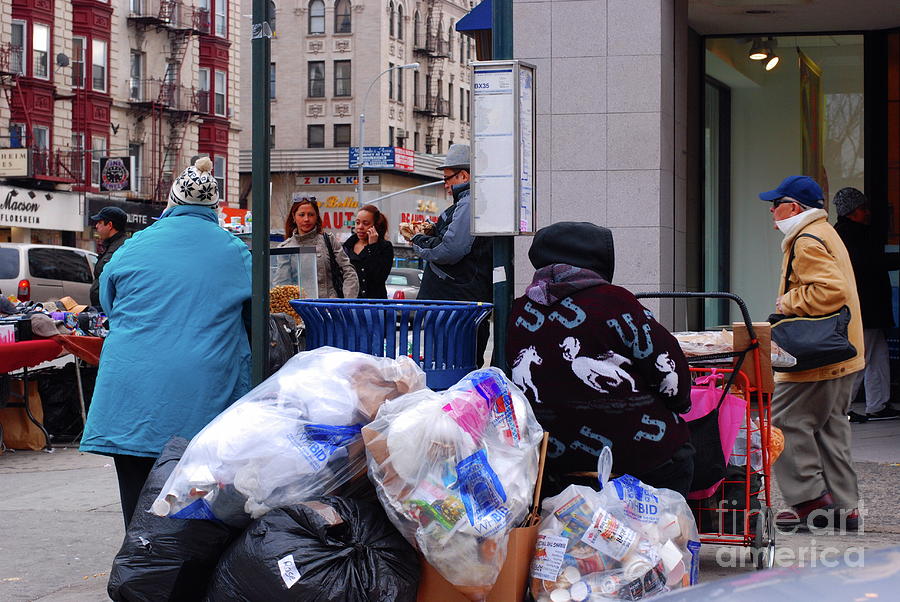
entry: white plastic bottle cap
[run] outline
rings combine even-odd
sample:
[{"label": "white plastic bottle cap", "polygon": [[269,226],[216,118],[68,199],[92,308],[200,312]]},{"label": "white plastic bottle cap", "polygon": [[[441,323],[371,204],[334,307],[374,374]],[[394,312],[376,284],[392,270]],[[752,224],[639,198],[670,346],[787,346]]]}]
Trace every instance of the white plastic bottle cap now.
[{"label": "white plastic bottle cap", "polygon": [[550,596],[551,602],[570,602],[572,599],[569,590],[564,588],[562,588],[553,591]]},{"label": "white plastic bottle cap", "polygon": [[570,593],[571,599],[575,602],[582,602],[587,599],[590,592],[590,589],[587,583],[583,581],[580,581],[572,586],[570,589]]},{"label": "white plastic bottle cap", "polygon": [[578,583],[581,579],[581,574],[578,569],[574,566],[569,566],[564,569],[562,575],[562,579],[566,581],[571,584]]}]

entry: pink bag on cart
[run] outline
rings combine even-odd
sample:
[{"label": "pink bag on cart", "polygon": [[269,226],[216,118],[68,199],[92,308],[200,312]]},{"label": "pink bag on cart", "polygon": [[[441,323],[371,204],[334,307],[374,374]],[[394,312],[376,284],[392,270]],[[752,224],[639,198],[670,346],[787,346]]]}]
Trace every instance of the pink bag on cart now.
[{"label": "pink bag on cart", "polygon": [[698,378],[691,390],[692,409],[683,416],[691,429],[691,440],[696,449],[695,462],[695,473],[692,490],[688,495],[688,499],[704,499],[712,496],[724,479],[724,471],[733,450],[737,436],[747,412],[747,401],[733,394],[725,393],[717,385],[725,376],[713,369],[710,375]]}]

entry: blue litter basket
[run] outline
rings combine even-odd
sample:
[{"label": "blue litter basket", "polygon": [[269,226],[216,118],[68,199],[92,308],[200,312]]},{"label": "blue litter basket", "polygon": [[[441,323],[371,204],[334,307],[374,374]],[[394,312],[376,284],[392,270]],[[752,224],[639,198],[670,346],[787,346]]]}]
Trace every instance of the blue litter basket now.
[{"label": "blue litter basket", "polygon": [[326,346],[366,353],[374,356],[395,358],[399,355],[407,355],[417,362],[426,374],[428,387],[436,390],[448,388],[477,367],[475,362],[478,325],[492,312],[493,304],[474,302],[361,299],[315,299],[311,300],[291,300],[291,305],[304,321],[306,336],[306,350]]}]

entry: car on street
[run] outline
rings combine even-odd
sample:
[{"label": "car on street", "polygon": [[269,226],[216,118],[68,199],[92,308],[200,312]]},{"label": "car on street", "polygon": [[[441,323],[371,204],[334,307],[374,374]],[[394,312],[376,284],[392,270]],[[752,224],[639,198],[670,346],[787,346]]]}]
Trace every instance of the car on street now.
[{"label": "car on street", "polygon": [[417,299],[418,294],[422,279],[423,270],[411,268],[392,268],[392,269],[386,281],[387,294],[389,299]]},{"label": "car on street", "polygon": [[24,243],[0,243],[0,293],[7,296],[14,295],[21,301],[34,301],[41,302],[61,299],[67,296],[73,299],[79,304],[90,305],[90,288],[94,280],[93,269],[97,259],[97,254],[90,251],[72,247]]}]

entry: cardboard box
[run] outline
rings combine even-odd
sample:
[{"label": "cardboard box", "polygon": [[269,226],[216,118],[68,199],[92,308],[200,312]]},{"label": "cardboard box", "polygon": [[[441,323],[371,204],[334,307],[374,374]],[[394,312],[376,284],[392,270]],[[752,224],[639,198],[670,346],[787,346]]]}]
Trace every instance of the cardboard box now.
[{"label": "cardboard box", "polygon": [[67,296],[60,299],[59,302],[62,303],[66,311],[74,313],[80,313],[86,310],[88,306],[78,304],[74,299],[69,296]]},{"label": "cardboard box", "polygon": [[[751,386],[759,386],[763,393],[770,394],[774,392],[774,377],[771,362],[771,325],[767,322],[752,322],[754,333],[759,343],[759,354],[761,378],[761,382],[757,382],[753,352],[748,353],[745,358],[741,369],[748,377]],[[745,323],[737,322],[732,324],[733,332],[733,347],[735,351],[746,349],[750,343],[750,337]]]}]

